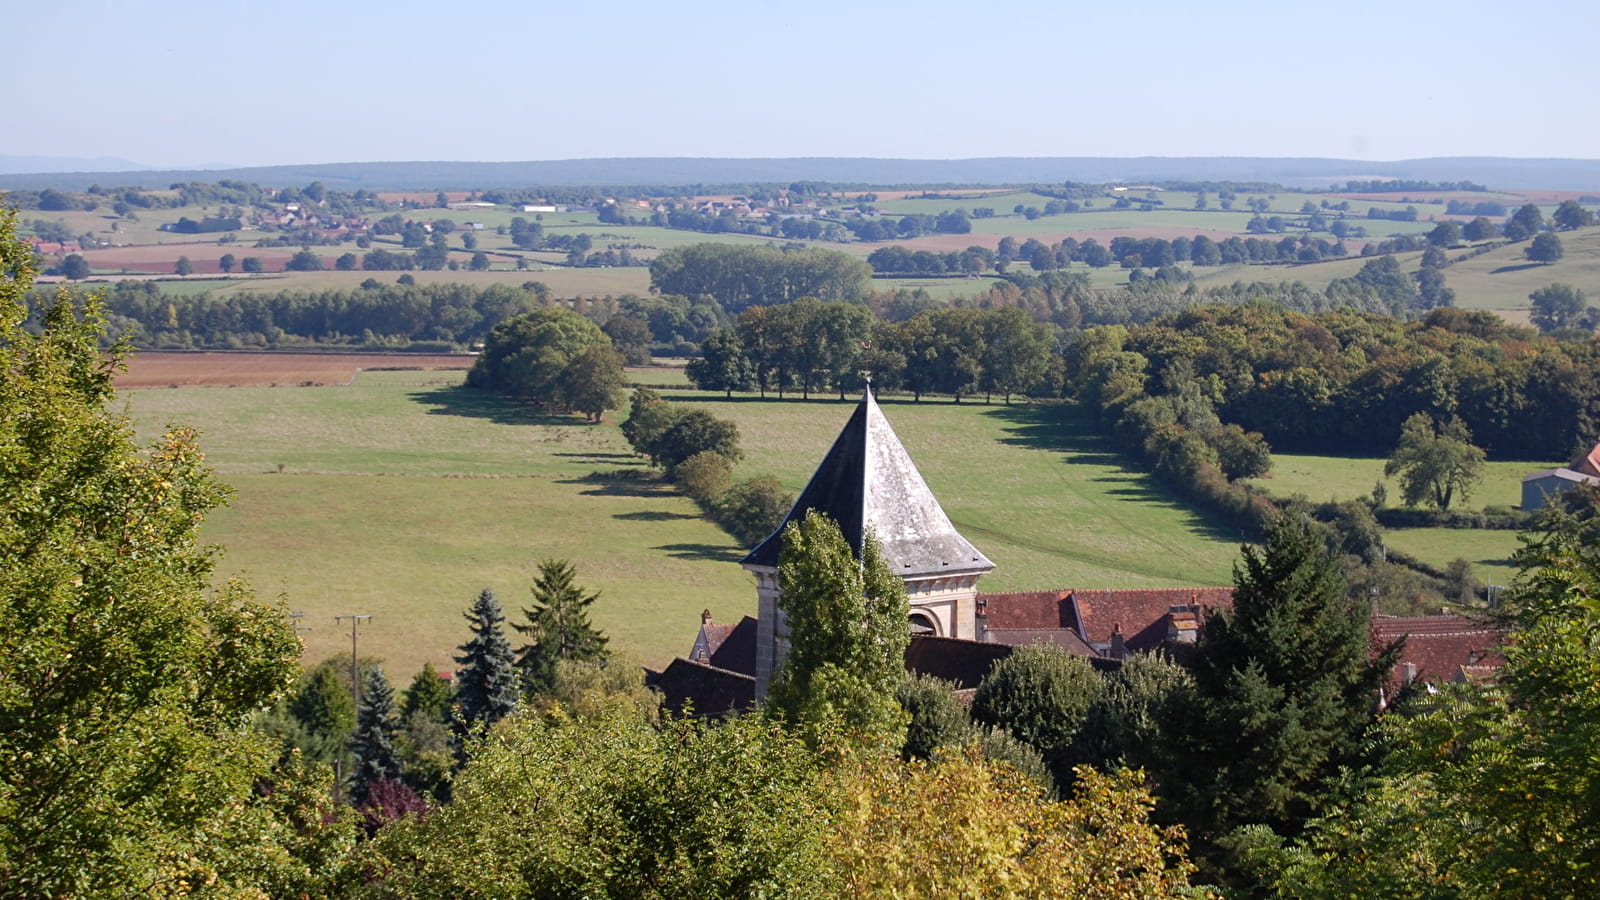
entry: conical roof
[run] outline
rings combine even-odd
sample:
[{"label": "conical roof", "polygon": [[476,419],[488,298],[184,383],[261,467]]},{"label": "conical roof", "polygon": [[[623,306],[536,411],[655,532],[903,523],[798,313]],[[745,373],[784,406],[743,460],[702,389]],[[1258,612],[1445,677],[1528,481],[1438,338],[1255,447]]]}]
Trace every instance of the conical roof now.
[{"label": "conical roof", "polygon": [[893,570],[903,577],[990,571],[995,565],[956,531],[868,390],[780,527],[745,557],[743,566],[777,567],[784,526],[814,508],[834,518],[858,558],[868,529],[878,539]]}]

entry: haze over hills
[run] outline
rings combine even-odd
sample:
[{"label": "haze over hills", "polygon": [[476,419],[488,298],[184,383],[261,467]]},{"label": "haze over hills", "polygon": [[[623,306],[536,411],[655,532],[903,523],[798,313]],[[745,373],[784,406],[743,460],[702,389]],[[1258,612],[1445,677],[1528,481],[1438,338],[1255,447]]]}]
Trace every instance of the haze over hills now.
[{"label": "haze over hills", "polygon": [[[1600,191],[1600,159],[1476,157],[1446,157],[1382,162],[1321,158],[1217,157],[1004,157],[947,160],[826,157],[804,158],[721,158],[643,157],[506,162],[357,162],[215,169],[156,170],[127,167],[69,172],[55,170],[0,175],[0,189],[83,190],[94,184],[159,188],[178,182],[232,179],[271,187],[307,184],[315,180],[343,190],[453,190],[582,185],[727,185],[805,181],[879,186],[900,185],[996,185],[1077,181],[1095,183],[1193,180],[1276,183],[1292,187],[1324,187],[1354,179],[1393,178],[1438,181],[1469,180],[1504,190],[1560,189]],[[0,157],[0,169],[16,167],[9,162],[28,157]]]}]

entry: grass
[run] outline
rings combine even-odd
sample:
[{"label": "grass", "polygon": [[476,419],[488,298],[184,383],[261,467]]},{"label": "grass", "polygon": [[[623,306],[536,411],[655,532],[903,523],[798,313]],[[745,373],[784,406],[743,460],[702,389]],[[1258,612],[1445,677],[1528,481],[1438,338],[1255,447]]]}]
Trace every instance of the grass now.
[{"label": "grass", "polygon": [[[1286,498],[1299,494],[1314,502],[1350,500],[1370,495],[1376,482],[1383,479],[1388,484],[1389,503],[1398,503],[1400,499],[1397,480],[1383,477],[1384,459],[1275,453],[1270,477],[1252,480],[1275,498]],[[1460,509],[1479,509],[1488,506],[1521,506],[1521,478],[1529,473],[1566,464],[1565,460],[1546,463],[1519,461],[1494,461],[1485,464],[1482,481],[1466,504],[1458,503]]]},{"label": "grass", "polygon": [[1564,252],[1563,258],[1551,264],[1530,263],[1524,256],[1528,241],[1505,245],[1483,255],[1457,263],[1444,270],[1447,285],[1456,292],[1456,305],[1464,308],[1503,310],[1529,308],[1529,293],[1553,283],[1567,283],[1579,288],[1593,300],[1600,295],[1600,226],[1559,233]]},{"label": "grass", "polygon": [[1505,530],[1426,528],[1389,529],[1384,535],[1385,545],[1441,567],[1455,559],[1465,559],[1471,563],[1476,577],[1490,584],[1508,584],[1518,572],[1510,557],[1520,546],[1517,532]]},{"label": "grass", "polygon": [[[509,610],[518,608],[539,559],[571,558],[584,585],[603,593],[593,615],[620,651],[654,665],[687,651],[702,608],[725,622],[754,611],[754,582],[736,565],[743,552],[685,499],[654,483],[631,478],[645,469],[627,450],[615,420],[591,428],[574,419],[549,419],[459,386],[459,374],[371,371],[347,387],[150,389],[123,395],[145,438],[171,420],[199,425],[208,458],[239,492],[234,505],[211,516],[204,537],[227,548],[221,572],[245,572],[263,596],[282,596],[290,609],[303,611],[308,660],[347,650],[347,634],[331,618],[349,612],[375,615],[363,629],[362,648],[405,674],[428,662],[444,666],[466,632],[460,615],[481,587],[493,587]],[[1227,584],[1238,538],[1168,496],[1092,433],[1071,407],[886,402],[887,413],[957,526],[1000,566],[983,584],[989,590],[1082,586],[1119,587]],[[771,472],[798,491],[851,411],[851,402],[733,399],[668,388],[664,393],[739,422],[747,455],[738,475]],[[639,379],[670,384],[663,372],[646,371]]]}]

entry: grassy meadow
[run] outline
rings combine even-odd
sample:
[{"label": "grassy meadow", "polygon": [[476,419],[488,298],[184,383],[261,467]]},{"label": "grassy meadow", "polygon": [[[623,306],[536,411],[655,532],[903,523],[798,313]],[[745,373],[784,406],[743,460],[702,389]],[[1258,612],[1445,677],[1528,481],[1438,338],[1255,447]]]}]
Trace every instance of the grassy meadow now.
[{"label": "grassy meadow", "polygon": [[[1381,480],[1387,483],[1389,504],[1400,503],[1400,489],[1396,478],[1384,478],[1383,471],[1386,460],[1381,458],[1326,456],[1303,454],[1274,453],[1272,471],[1267,477],[1251,480],[1254,484],[1280,499],[1300,495],[1312,502],[1341,501],[1370,496],[1375,484]],[[1456,502],[1455,507],[1474,511],[1489,506],[1521,506],[1521,477],[1536,471],[1566,465],[1566,459],[1546,462],[1492,461],[1485,464],[1482,481],[1465,502]]]},{"label": "grassy meadow", "polygon": [[[428,662],[443,666],[466,635],[461,613],[484,585],[494,589],[514,618],[540,558],[571,558],[584,585],[602,592],[593,614],[619,651],[655,665],[687,651],[703,608],[727,622],[754,611],[754,583],[736,563],[744,552],[683,498],[654,482],[634,480],[646,468],[629,453],[614,416],[602,426],[586,426],[576,419],[547,419],[461,386],[458,373],[368,371],[349,386],[163,389],[128,392],[121,398],[146,438],[171,421],[197,425],[209,460],[238,491],[234,504],[209,518],[204,538],[227,548],[219,571],[245,574],[263,596],[280,596],[301,618],[309,661],[349,650],[348,635],[331,617],[349,612],[375,615],[362,629],[361,652],[385,658],[393,671],[410,674]],[[988,589],[1226,585],[1239,540],[1166,494],[1111,450],[1070,407],[888,402],[884,408],[954,522],[1000,566],[983,584]],[[848,416],[853,401],[733,399],[668,388],[665,393],[739,422],[746,454],[738,475],[773,473],[798,492]],[[671,383],[651,372],[641,380]]]}]

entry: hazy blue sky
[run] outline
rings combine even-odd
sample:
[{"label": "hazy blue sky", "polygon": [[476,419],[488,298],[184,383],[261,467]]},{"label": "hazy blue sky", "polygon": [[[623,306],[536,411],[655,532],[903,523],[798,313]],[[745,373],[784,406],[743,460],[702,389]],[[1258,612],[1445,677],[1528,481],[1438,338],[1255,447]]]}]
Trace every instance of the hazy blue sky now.
[{"label": "hazy blue sky", "polygon": [[1600,94],[1594,67],[1600,0],[1347,2],[1156,0],[1145,2],[814,2],[623,0],[413,2],[409,0],[73,0],[16,3],[4,15],[15,106],[0,136],[0,154],[120,158],[166,166],[396,160],[521,160],[629,156],[846,156],[944,158],[991,156],[1321,156],[1379,160],[1474,155],[1600,157]]}]

